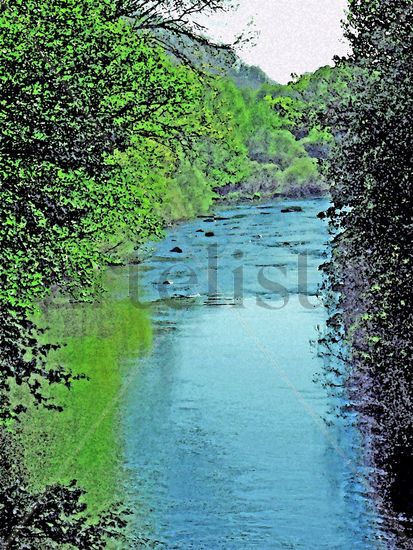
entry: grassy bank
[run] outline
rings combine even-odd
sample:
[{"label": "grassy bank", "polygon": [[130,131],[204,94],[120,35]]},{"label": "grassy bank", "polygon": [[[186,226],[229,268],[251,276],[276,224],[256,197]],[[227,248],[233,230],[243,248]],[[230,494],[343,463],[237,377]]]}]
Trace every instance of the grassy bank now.
[{"label": "grassy bank", "polygon": [[48,395],[63,407],[62,412],[31,408],[22,420],[19,430],[23,444],[25,460],[33,490],[41,491],[45,486],[56,483],[66,484],[75,478],[86,491],[86,501],[92,516],[112,506],[115,501],[122,498],[122,437],[118,414],[124,386],[129,378],[139,376],[139,357],[150,349],[152,337],[150,320],[147,313],[128,298],[117,299],[115,293],[121,291],[121,281],[117,275],[109,284],[108,296],[92,304],[71,304],[67,302],[51,304],[39,314],[39,325],[48,327],[47,342],[61,344],[60,349],[51,352],[48,359],[50,368],[61,365],[76,374],[84,375],[88,378],[76,381],[69,392],[64,386],[50,387]]}]

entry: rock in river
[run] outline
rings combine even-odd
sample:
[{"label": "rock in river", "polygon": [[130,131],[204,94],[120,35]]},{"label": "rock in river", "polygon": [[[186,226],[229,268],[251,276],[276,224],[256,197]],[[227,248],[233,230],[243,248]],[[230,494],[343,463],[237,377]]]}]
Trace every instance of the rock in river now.
[{"label": "rock in river", "polygon": [[291,206],[284,208],[280,211],[283,213],[284,213],[303,212],[303,208],[300,206]]}]

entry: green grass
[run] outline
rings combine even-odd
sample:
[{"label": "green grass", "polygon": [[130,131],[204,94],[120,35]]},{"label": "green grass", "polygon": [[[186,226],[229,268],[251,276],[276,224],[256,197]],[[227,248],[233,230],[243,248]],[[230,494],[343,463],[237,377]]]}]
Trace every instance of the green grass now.
[{"label": "green grass", "polygon": [[97,304],[62,304],[58,307],[49,307],[42,315],[42,324],[49,326],[48,340],[66,344],[62,348],[51,353],[49,365],[63,364],[75,373],[85,373],[91,379],[75,382],[70,391],[63,387],[50,388],[49,393],[65,408],[62,413],[32,408],[20,427],[25,450],[25,460],[33,486],[38,489],[55,482],[68,482],[75,478],[87,492],[86,501],[92,514],[109,507],[121,496],[122,471],[120,467],[122,456],[122,439],[119,433],[119,406],[122,400],[122,390],[130,377],[139,376],[139,364],[137,358],[150,348],[152,337],[150,321],[146,312],[128,299],[108,298]]}]

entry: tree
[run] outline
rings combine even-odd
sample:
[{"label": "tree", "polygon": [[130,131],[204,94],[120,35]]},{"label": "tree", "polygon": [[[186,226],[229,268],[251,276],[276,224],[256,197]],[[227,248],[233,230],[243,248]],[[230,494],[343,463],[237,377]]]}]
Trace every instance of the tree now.
[{"label": "tree", "polygon": [[381,508],[389,529],[398,533],[400,548],[410,548],[413,535],[413,511],[410,492],[406,488],[412,473],[413,437],[412,405],[413,401],[412,353],[413,307],[411,296],[413,255],[411,249],[413,233],[412,216],[412,173],[411,152],[412,130],[411,58],[412,42],[413,4],[411,0],[374,0],[370,1],[350,0],[346,34],[352,47],[352,54],[345,64],[353,75],[347,82],[348,92],[339,108],[330,111],[330,124],[337,128],[340,137],[329,163],[328,177],[332,185],[333,206],[329,211],[333,226],[339,232],[334,243],[334,261],[329,269],[334,290],[340,290],[345,336],[351,344],[352,371],[356,386],[356,402],[370,429],[371,449],[376,470],[372,482],[380,496]]},{"label": "tree", "polygon": [[[11,381],[28,384],[36,400],[41,401],[41,381],[70,383],[70,374],[61,369],[46,371],[45,360],[48,350],[36,345],[36,326],[29,320],[35,301],[41,299],[52,289],[63,289],[77,299],[83,299],[96,291],[96,269],[107,263],[112,235],[127,235],[137,241],[160,231],[160,224],[151,205],[162,193],[162,177],[148,185],[148,164],[154,173],[164,171],[168,157],[167,148],[200,136],[204,131],[198,102],[203,84],[186,67],[175,64],[118,16],[114,2],[87,0],[55,0],[45,3],[38,0],[18,0],[14,2],[3,2],[1,7],[0,54],[1,85],[0,98],[1,141],[0,146],[1,178],[1,293],[1,375],[2,415],[11,414],[6,398]],[[126,158],[134,157],[135,174],[125,178]]]}]

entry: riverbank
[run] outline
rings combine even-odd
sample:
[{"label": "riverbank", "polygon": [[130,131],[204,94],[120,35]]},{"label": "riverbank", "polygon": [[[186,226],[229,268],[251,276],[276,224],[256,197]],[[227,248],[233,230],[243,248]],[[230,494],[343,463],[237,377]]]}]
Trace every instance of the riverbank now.
[{"label": "riverbank", "polygon": [[30,407],[17,427],[25,464],[33,491],[40,491],[50,484],[69,484],[74,478],[86,492],[84,499],[93,518],[103,511],[111,509],[116,502],[123,500],[122,448],[123,444],[119,436],[119,404],[123,382],[129,374],[128,360],[146,353],[152,345],[152,333],[151,324],[146,311],[138,308],[127,296],[128,280],[122,281],[110,269],[105,278],[106,295],[92,303],[71,303],[65,299],[51,303],[39,313],[38,326],[47,329],[42,343],[58,344],[58,349],[50,352],[47,367],[53,369],[60,365],[73,374],[83,378],[74,382],[70,391],[64,386],[51,387],[46,395],[64,409],[60,412]]},{"label": "riverbank", "polygon": [[267,188],[263,190],[260,185],[252,185],[248,184],[236,186],[227,186],[217,189],[217,196],[214,201],[219,204],[231,204],[235,205],[240,202],[257,200],[268,201],[276,199],[283,199],[296,198],[300,199],[313,198],[328,196],[329,192],[328,186],[320,179],[317,181],[311,181],[300,184],[292,185],[287,189],[275,191],[277,188],[276,182],[272,182],[270,189]]},{"label": "riverbank", "polygon": [[[383,525],[381,537],[390,548],[411,549],[413,536],[413,516],[409,481],[412,475],[411,459],[413,446],[412,441],[411,410],[413,395],[411,369],[405,367],[412,357],[406,353],[410,340],[410,334],[406,329],[408,316],[402,313],[407,303],[405,291],[407,275],[402,279],[398,278],[400,262],[383,264],[383,257],[388,255],[389,245],[384,238],[379,242],[365,232],[361,243],[359,239],[362,228],[353,241],[345,232],[335,243],[333,261],[326,269],[329,278],[330,290],[340,288],[339,300],[333,299],[335,314],[330,323],[330,333],[327,338],[328,347],[337,351],[336,341],[346,341],[349,350],[344,359],[344,376],[332,376],[336,383],[345,384],[349,394],[351,409],[357,412],[357,424],[363,437],[366,458],[365,463],[369,470],[368,481],[371,498],[376,504]],[[380,249],[378,266],[374,258],[373,249]],[[368,262],[365,258],[368,249]]]}]

